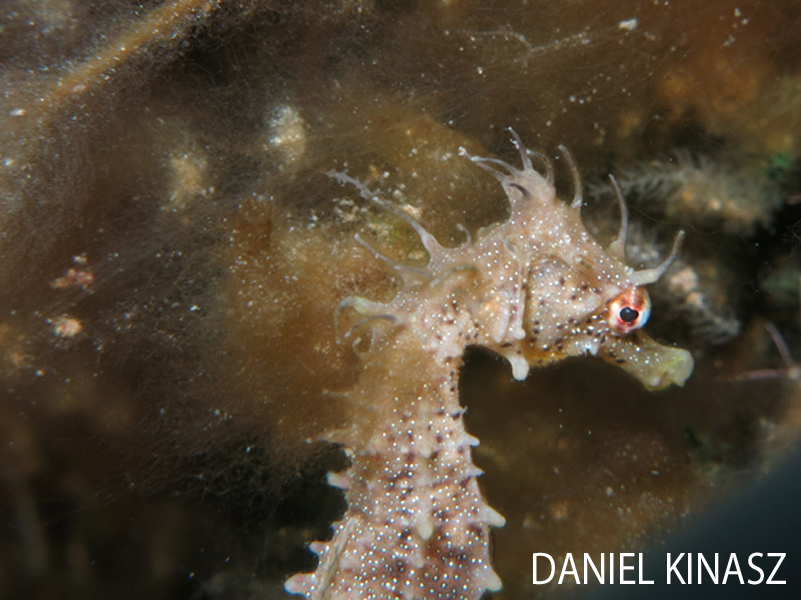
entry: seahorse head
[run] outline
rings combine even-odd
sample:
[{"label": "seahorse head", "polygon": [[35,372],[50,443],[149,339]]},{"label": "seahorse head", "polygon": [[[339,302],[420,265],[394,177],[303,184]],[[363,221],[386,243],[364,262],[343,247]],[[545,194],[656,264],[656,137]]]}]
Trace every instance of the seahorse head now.
[{"label": "seahorse head", "polygon": [[[578,169],[567,149],[559,147],[573,174],[575,197],[569,204],[557,198],[553,184],[553,166],[545,156],[526,150],[517,135],[512,132],[523,162],[522,171],[496,159],[471,158],[474,162],[492,172],[501,182],[512,205],[512,217],[502,229],[506,245],[523,268],[524,294],[520,327],[495,349],[510,360],[515,378],[524,379],[530,366],[539,366],[572,356],[593,355],[622,368],[637,378],[649,389],[660,389],[673,384],[682,386],[693,370],[693,359],[688,351],[658,343],[642,331],[651,313],[651,302],[645,286],[658,280],[676,257],[684,234],[677,235],[671,254],[662,264],[654,268],[636,271],[625,264],[627,208],[614,178],[612,182],[618,197],[622,216],[620,230],[616,239],[606,248],[601,247],[586,230],[579,216],[583,202]],[[533,169],[529,155],[537,156],[545,165],[545,175]]]},{"label": "seahorse head", "polygon": [[626,268],[619,264],[610,263],[602,272],[619,271],[618,283],[605,282],[596,269],[584,270],[552,256],[531,265],[528,272],[525,308],[523,325],[526,337],[511,346],[518,351],[517,357],[531,366],[547,364],[570,356],[593,355],[622,368],[637,378],[649,389],[660,389],[673,384],[682,385],[692,372],[694,360],[686,350],[659,344],[641,330],[650,317],[651,305],[647,289],[625,278]]}]

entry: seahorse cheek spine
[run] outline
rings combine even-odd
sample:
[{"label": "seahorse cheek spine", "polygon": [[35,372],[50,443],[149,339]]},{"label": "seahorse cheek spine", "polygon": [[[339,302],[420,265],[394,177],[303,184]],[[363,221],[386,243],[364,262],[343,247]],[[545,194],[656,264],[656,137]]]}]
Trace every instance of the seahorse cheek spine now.
[{"label": "seahorse cheek spine", "polygon": [[[522,171],[494,159],[469,158],[494,174],[503,185],[512,206],[510,219],[483,231],[478,240],[452,249],[444,248],[416,221],[371,193],[363,184],[339,173],[335,177],[358,188],[362,196],[403,217],[417,230],[431,258],[424,272],[395,264],[405,286],[390,303],[381,304],[361,298],[346,298],[341,306],[356,314],[356,324],[344,334],[354,339],[358,330],[368,340],[360,382],[349,393],[349,405],[369,416],[360,420],[369,424],[329,436],[347,447],[353,466],[344,474],[331,474],[329,482],[346,490],[348,508],[330,541],[310,545],[320,560],[314,573],[294,575],[285,584],[286,591],[313,599],[477,599],[502,586],[490,560],[490,527],[502,527],[505,519],[485,503],[476,480],[482,472],[472,464],[471,448],[479,442],[465,431],[458,395],[458,377],[464,349],[470,344],[482,344],[509,358],[515,378],[524,379],[529,368],[579,354],[595,354],[628,370],[652,389],[683,383],[692,370],[692,359],[686,351],[659,345],[640,331],[624,335],[610,329],[609,307],[623,311],[625,299],[660,275],[672,258],[656,269],[636,273],[622,263],[626,218],[612,258],[586,231],[580,221],[581,196],[577,170],[568,156],[576,185],[576,198],[569,206],[556,198],[551,164],[545,158],[546,176],[534,171],[527,151],[513,132],[524,166]],[[633,330],[640,326],[636,310],[622,314]],[[633,295],[647,301],[644,291]]]}]

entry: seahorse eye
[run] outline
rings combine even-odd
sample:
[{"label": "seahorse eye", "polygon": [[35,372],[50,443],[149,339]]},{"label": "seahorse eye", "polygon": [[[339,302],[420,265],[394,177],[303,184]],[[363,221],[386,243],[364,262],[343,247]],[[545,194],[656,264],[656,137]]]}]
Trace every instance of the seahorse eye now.
[{"label": "seahorse eye", "polygon": [[623,334],[631,332],[644,326],[650,315],[650,299],[644,287],[633,287],[621,293],[609,303],[607,320],[612,332],[619,334]]}]

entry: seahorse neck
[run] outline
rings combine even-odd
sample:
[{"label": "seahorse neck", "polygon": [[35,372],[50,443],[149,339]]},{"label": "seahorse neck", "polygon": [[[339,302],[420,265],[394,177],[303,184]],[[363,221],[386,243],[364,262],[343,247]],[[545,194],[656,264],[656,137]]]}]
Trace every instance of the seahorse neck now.
[{"label": "seahorse neck", "polygon": [[370,424],[362,430],[363,440],[352,440],[352,465],[346,474],[348,509],[343,519],[334,525],[335,534],[332,541],[315,545],[321,561],[315,573],[293,577],[286,586],[289,591],[306,594],[308,598],[394,598],[403,599],[444,597],[477,600],[488,590],[500,589],[500,580],[489,565],[489,527],[503,525],[503,518],[484,502],[476,480],[481,471],[472,464],[471,447],[479,442],[465,431],[457,386],[461,357],[439,361],[430,353],[406,348],[403,334],[366,361],[360,381],[351,393],[357,405],[368,411]]}]

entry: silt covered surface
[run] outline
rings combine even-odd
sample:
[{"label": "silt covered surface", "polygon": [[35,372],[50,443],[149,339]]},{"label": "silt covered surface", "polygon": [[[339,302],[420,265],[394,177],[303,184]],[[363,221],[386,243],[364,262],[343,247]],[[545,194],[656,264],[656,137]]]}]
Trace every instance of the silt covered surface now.
[{"label": "silt covered surface", "polygon": [[[772,321],[792,349],[798,348],[797,254],[799,121],[799,10],[794,2],[411,2],[58,2],[19,0],[0,8],[3,127],[0,131],[1,306],[0,497],[0,591],[10,597],[282,598],[285,576],[314,566],[303,542],[324,538],[342,502],[323,475],[344,465],[341,448],[323,442],[326,432],[364,418],[342,398],[361,370],[355,350],[338,342],[334,314],[339,300],[353,294],[388,300],[399,285],[390,267],[354,240],[355,233],[395,260],[424,265],[426,255],[407,225],[337,184],[325,173],[342,170],[384,193],[450,246],[505,217],[507,206],[498,185],[457,151],[514,160],[507,127],[514,127],[528,146],[555,156],[558,143],[568,145],[598,197],[589,195],[585,218],[601,242],[613,238],[619,213],[603,182],[608,172],[618,173],[633,215],[629,260],[637,267],[658,264],[679,227],[689,232],[680,260],[656,287],[649,335],[691,350],[698,367],[684,388],[654,393],[602,362],[578,358],[515,383],[505,361],[471,350],[461,376],[468,430],[483,442],[475,452],[487,498],[508,520],[493,536],[496,569],[506,585],[497,598],[532,598],[571,590],[531,586],[531,552],[635,552],[685,526],[702,508],[755,481],[791,447],[800,423],[796,382],[786,370],[757,381],[754,371],[784,367],[764,324]],[[570,173],[558,159],[557,184],[571,198]]]}]

